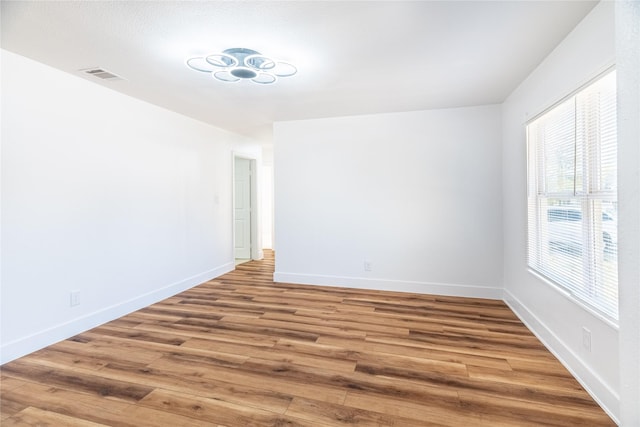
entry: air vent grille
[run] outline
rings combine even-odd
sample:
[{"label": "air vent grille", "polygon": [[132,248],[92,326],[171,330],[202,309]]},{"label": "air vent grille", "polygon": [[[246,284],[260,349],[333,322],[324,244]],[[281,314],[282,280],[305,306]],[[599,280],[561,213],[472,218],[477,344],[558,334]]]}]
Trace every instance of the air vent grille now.
[{"label": "air vent grille", "polygon": [[97,78],[104,80],[123,80],[120,76],[105,70],[101,68],[91,68],[89,69],[80,70],[80,71]]}]

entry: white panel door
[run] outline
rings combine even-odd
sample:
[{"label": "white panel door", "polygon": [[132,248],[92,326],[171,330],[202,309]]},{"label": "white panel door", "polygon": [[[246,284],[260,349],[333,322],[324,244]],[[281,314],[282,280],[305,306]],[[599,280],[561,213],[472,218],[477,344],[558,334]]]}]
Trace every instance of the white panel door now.
[{"label": "white panel door", "polygon": [[235,258],[244,259],[251,259],[251,161],[247,159],[235,158],[234,195],[234,222],[235,244]]}]

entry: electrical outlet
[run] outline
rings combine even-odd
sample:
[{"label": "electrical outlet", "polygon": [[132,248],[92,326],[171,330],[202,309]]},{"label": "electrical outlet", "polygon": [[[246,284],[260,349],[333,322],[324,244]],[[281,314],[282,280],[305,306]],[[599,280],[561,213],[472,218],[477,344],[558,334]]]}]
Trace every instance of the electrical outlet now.
[{"label": "electrical outlet", "polygon": [[364,263],[364,271],[372,271],[372,265],[371,261],[367,260],[365,260]]},{"label": "electrical outlet", "polygon": [[71,291],[70,296],[70,306],[76,306],[80,304],[80,291]]},{"label": "electrical outlet", "polygon": [[591,331],[585,327],[583,327],[582,330],[582,340],[583,346],[586,351],[591,352],[591,343],[592,345],[591,338]]}]

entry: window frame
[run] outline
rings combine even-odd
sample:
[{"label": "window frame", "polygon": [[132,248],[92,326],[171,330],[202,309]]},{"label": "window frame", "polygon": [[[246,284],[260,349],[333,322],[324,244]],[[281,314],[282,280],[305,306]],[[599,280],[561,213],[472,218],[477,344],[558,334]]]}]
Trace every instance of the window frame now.
[{"label": "window frame", "polygon": [[[599,180],[603,175],[602,151],[604,146],[602,139],[603,132],[599,127],[595,138],[589,134],[581,143],[578,136],[580,121],[585,119],[578,110],[578,98],[598,83],[613,73],[615,102],[615,67],[611,66],[568,95],[552,105],[525,123],[527,166],[527,225],[526,260],[529,271],[583,306],[617,326],[619,302],[617,296],[617,246],[615,258],[616,283],[615,308],[604,300],[611,295],[591,296],[602,291],[602,271],[605,267],[602,255],[597,253],[598,249],[605,247],[603,226],[610,213],[603,209],[603,204],[612,202],[617,205],[617,183],[613,190],[603,190]],[[561,191],[556,192],[548,191],[546,169],[551,162],[541,158],[538,144],[542,144],[545,151],[548,147],[546,141],[532,141],[531,133],[537,131],[536,125],[541,120],[556,112],[568,102],[573,102],[573,125],[575,151],[573,155],[573,192]],[[580,258],[582,262],[582,283],[568,285],[553,277],[561,269],[545,266],[543,251],[549,251],[551,247],[549,226],[542,223],[546,221],[551,223],[550,216],[554,212],[561,216],[566,210],[567,224],[572,211],[576,209],[574,205],[550,204],[554,200],[558,202],[573,202],[578,205],[582,224],[582,242]],[[578,179],[577,164],[581,161],[582,175]],[[614,124],[617,107],[614,102],[613,112]],[[572,274],[567,274],[562,280],[573,279]],[[562,178],[559,170],[553,178]],[[597,108],[601,108],[600,99],[597,104]],[[579,148],[585,152],[578,155]],[[581,188],[577,188],[579,179]],[[617,136],[614,146],[617,147]],[[556,150],[560,145],[553,146]]]}]

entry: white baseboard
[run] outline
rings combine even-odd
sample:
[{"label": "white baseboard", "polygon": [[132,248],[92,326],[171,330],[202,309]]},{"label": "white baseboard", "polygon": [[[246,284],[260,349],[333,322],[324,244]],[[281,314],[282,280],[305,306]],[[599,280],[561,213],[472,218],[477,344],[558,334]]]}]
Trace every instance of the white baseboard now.
[{"label": "white baseboard", "polygon": [[233,270],[235,266],[234,261],[215,268],[147,293],[79,317],[66,322],[4,344],[0,350],[0,365],[48,346],[135,311],[148,306]]},{"label": "white baseboard", "polygon": [[566,345],[532,312],[513,295],[508,290],[504,290],[504,301],[528,328],[563,365],[613,420],[619,424],[617,417],[620,400],[618,394],[613,390],[582,361],[580,357],[576,354]]},{"label": "white baseboard", "polygon": [[352,288],[429,294],[451,296],[492,299],[501,300],[503,295],[502,288],[482,286],[476,286],[409,281],[382,279],[378,279],[321,275],[312,275],[293,273],[278,272],[274,273],[274,282],[345,287]]}]

